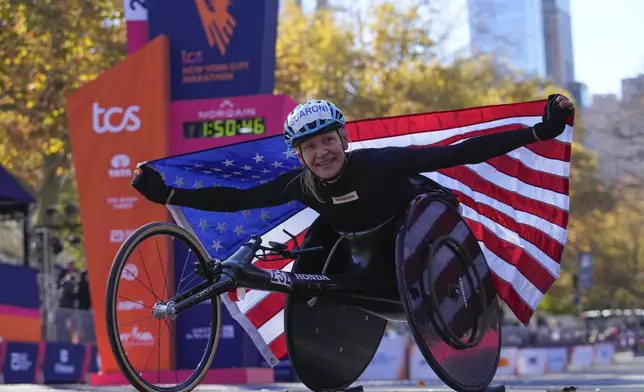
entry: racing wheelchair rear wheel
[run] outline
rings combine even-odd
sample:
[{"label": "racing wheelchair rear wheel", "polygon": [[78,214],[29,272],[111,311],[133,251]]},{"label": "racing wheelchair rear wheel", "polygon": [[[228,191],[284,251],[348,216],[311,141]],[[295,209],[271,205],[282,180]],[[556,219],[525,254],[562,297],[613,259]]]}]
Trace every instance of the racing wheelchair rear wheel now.
[{"label": "racing wheelchair rear wheel", "polygon": [[[162,222],[154,222],[141,227],[129,236],[121,246],[113,262],[107,284],[105,311],[107,334],[116,363],[131,385],[141,392],[188,392],[198,386],[212,364],[218,343],[221,324],[221,305],[218,296],[176,315],[172,315],[169,299],[189,290],[198,283],[211,282],[215,279],[211,272],[209,257],[197,241],[190,233],[174,224]],[[193,335],[194,340],[206,340],[203,353],[195,366],[194,371],[177,369],[177,340],[174,336],[164,337],[164,331],[168,330],[170,334],[178,332],[175,319],[189,312],[199,312],[202,318],[209,309],[211,314],[208,318],[211,327],[197,331],[198,338]],[[144,260],[145,256],[158,260],[156,264]],[[174,268],[166,260],[175,261]],[[175,279],[174,272],[182,275]],[[132,319],[123,323],[121,318]],[[190,336],[194,331],[186,331]],[[162,343],[168,343],[164,349]]]},{"label": "racing wheelchair rear wheel", "polygon": [[457,209],[438,199],[422,194],[411,203],[397,238],[396,272],[401,299],[412,335],[421,354],[437,376],[447,385],[458,392],[479,392],[485,390],[492,381],[498,366],[501,345],[500,314],[494,283],[482,249],[470,228]]}]

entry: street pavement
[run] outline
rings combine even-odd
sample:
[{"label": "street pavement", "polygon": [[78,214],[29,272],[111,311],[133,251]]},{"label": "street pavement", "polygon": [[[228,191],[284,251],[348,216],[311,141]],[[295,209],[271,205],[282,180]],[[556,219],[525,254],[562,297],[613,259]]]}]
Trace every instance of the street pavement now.
[{"label": "street pavement", "polygon": [[[506,385],[506,392],[561,392],[563,388],[573,386],[577,388],[577,392],[632,392],[639,391],[644,392],[644,357],[625,357],[617,360],[615,364],[559,374],[551,374],[536,376],[512,376],[498,377],[492,385]],[[60,391],[117,392],[134,391],[134,388],[122,386],[116,387],[94,387],[86,385],[0,385],[0,392],[49,392]],[[309,391],[301,384],[288,384],[254,385],[247,386],[231,385],[203,385],[193,390],[204,392],[302,392]],[[438,383],[428,383],[422,386],[412,382],[369,382],[361,384],[366,392],[374,391],[409,392],[448,392],[453,390]]]}]

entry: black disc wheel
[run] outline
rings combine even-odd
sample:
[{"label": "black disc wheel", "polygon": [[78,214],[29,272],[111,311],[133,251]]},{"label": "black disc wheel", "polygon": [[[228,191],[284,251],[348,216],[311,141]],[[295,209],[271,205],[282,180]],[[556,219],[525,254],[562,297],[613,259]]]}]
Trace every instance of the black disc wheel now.
[{"label": "black disc wheel", "polygon": [[412,335],[421,354],[437,376],[448,386],[458,392],[479,392],[485,390],[494,378],[499,361],[501,345],[500,313],[492,274],[478,240],[471,229],[458,211],[447,204],[428,196],[419,196],[412,202],[397,238],[397,275],[402,303]]}]

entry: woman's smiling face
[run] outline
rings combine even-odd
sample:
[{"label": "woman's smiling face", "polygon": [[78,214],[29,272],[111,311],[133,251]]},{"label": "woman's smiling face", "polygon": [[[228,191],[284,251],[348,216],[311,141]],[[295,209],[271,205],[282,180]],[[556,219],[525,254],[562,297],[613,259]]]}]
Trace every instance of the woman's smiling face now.
[{"label": "woman's smiling face", "polygon": [[306,165],[317,177],[324,179],[330,179],[337,175],[343,167],[345,158],[345,151],[348,146],[346,140],[340,136],[340,132],[334,130],[313,136],[297,144],[295,147],[298,152],[298,157],[302,163]]}]

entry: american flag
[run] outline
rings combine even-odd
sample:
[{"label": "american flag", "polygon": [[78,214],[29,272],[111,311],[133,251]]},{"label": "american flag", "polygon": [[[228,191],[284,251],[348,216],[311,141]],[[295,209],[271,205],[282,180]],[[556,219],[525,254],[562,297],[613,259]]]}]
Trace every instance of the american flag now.
[{"label": "american flag", "polygon": [[[497,294],[511,309],[518,319],[527,324],[544,295],[559,276],[561,259],[566,240],[569,208],[569,180],[573,114],[564,133],[553,140],[531,144],[483,163],[445,169],[422,174],[453,190],[458,196],[464,218],[477,238],[492,272]],[[541,121],[545,100],[524,103],[489,106],[450,111],[361,120],[347,123],[351,150],[374,147],[444,145],[458,143],[472,137],[533,125]],[[294,151],[288,149],[281,135],[157,160],[150,162],[162,173],[167,184],[182,188],[197,188],[213,186],[249,188],[262,184],[289,170],[300,167]],[[291,244],[283,229],[297,235],[300,243],[306,230],[318,214],[296,201],[276,207],[245,210],[232,213],[206,212],[183,207],[169,206],[177,223],[192,232],[211,256],[220,259],[228,256],[253,235],[260,235],[265,243],[275,241]],[[284,330],[284,294],[251,290],[241,299],[231,292],[223,300],[229,312],[247,332],[269,364],[273,367],[286,353]],[[269,262],[256,260],[255,265],[266,268],[288,270],[292,269],[292,260]]]}]

